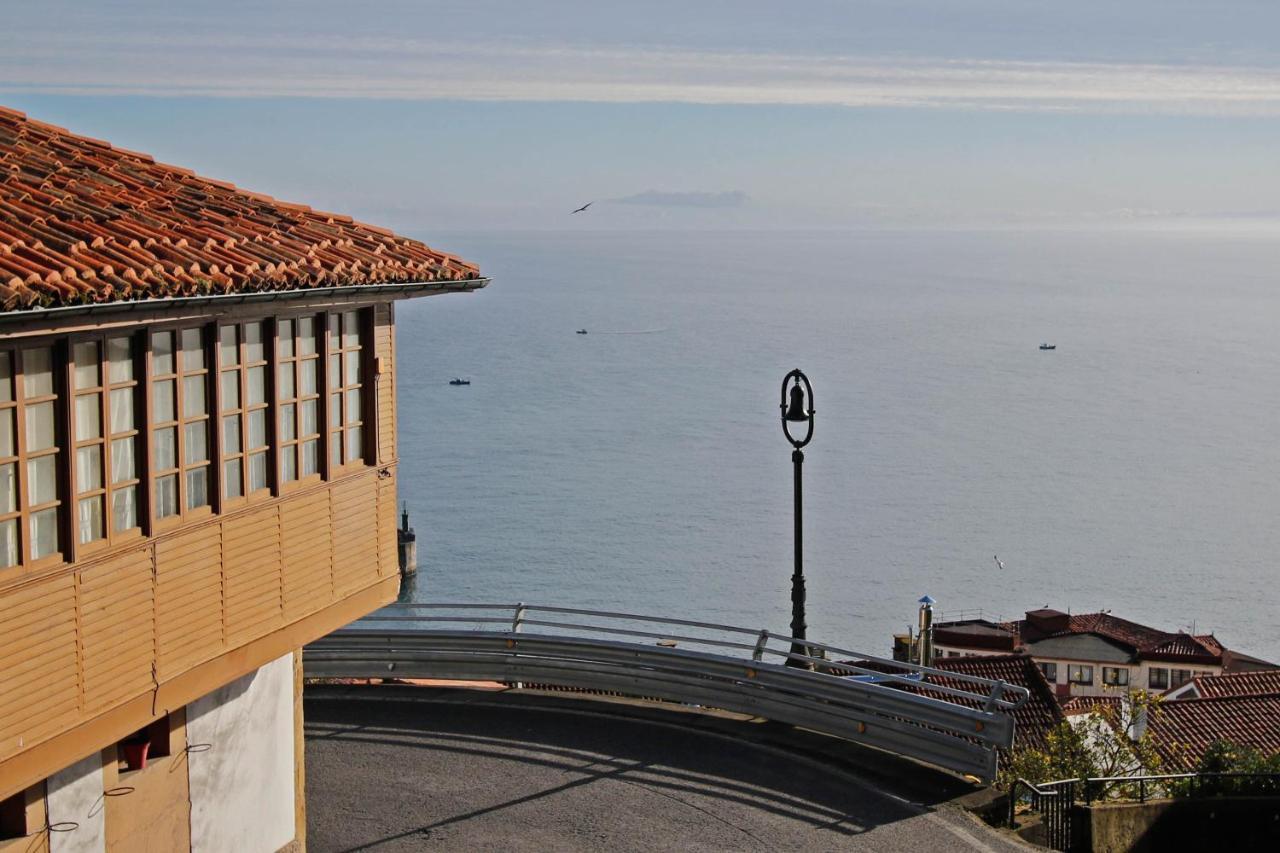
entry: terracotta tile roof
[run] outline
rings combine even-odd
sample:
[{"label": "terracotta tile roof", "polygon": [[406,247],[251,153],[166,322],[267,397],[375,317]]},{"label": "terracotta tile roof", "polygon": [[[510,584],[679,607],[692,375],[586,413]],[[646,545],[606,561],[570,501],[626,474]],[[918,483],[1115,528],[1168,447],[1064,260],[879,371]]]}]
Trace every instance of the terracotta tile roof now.
[{"label": "terracotta tile roof", "polygon": [[136,299],[403,282],[458,281],[480,278],[476,266],[382,228],[244,190],[106,143],[28,118],[22,113],[0,106],[0,310],[113,302]]},{"label": "terracotta tile roof", "polygon": [[1124,698],[1120,696],[1078,696],[1066,698],[1062,703],[1063,713],[1068,717],[1092,713],[1096,711],[1117,715],[1123,707]]},{"label": "terracotta tile roof", "polygon": [[[1047,735],[1065,718],[1050,685],[1028,654],[990,656],[966,656],[941,659],[934,662],[935,668],[1004,682],[1029,689],[1030,699],[1013,712],[1015,720],[1015,748],[1045,749]],[[958,680],[951,683],[942,677],[930,676],[928,682],[972,691],[974,685]],[[971,702],[953,696],[940,694],[940,698],[981,708],[983,702],[976,698]]]},{"label": "terracotta tile roof", "polygon": [[1192,768],[1197,764],[1207,747],[1218,739],[1252,747],[1270,755],[1280,751],[1280,693],[1267,695],[1235,696],[1167,701],[1149,706],[1147,729],[1157,750],[1169,767]]},{"label": "terracotta tile roof", "polygon": [[1274,694],[1280,694],[1280,670],[1258,671],[1206,676],[1197,676],[1193,678],[1194,688],[1201,698]]}]

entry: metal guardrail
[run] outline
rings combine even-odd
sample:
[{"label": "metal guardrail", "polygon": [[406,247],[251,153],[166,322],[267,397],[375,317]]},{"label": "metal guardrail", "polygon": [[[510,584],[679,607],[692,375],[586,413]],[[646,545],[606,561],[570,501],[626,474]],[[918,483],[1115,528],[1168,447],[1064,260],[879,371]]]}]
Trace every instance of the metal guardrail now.
[{"label": "metal guardrail", "polygon": [[[1011,747],[1015,726],[1010,712],[1028,699],[1027,690],[1008,683],[874,657],[838,647],[759,630],[685,620],[568,608],[514,604],[404,604],[413,616],[371,616],[305,647],[304,672],[309,677],[377,678],[381,677],[430,678],[547,684],[622,693],[751,714],[837,736],[991,782],[996,775],[996,747]],[[791,653],[792,642],[801,642],[810,654]]]}]

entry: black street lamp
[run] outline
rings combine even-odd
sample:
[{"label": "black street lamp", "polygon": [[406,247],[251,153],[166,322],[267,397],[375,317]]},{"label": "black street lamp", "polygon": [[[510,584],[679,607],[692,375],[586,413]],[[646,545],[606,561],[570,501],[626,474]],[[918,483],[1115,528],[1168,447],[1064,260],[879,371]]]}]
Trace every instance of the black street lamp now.
[{"label": "black street lamp", "polygon": [[[808,379],[801,370],[795,369],[788,373],[783,379],[780,405],[784,434],[793,447],[794,481],[794,573],[792,579],[792,611],[791,634],[794,640],[791,649],[793,655],[807,656],[808,650],[802,642],[806,635],[805,612],[805,587],[802,558],[802,467],[804,456],[802,449],[812,439],[814,424],[813,389]],[[792,435],[790,424],[808,424],[803,439]],[[808,668],[807,662],[793,657],[787,660],[787,665]]]}]

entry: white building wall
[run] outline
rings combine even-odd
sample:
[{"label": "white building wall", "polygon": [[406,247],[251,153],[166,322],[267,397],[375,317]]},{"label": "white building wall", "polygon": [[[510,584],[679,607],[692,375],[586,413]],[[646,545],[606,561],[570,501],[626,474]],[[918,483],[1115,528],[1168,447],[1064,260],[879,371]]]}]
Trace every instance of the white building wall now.
[{"label": "white building wall", "polygon": [[293,655],[289,654],[187,705],[187,728],[191,815],[191,850],[200,853],[274,853],[295,838]]},{"label": "white building wall", "polygon": [[105,849],[105,811],[102,754],[96,752],[82,760],[49,777],[46,782],[46,802],[50,827],[49,838],[50,853],[103,853]]}]

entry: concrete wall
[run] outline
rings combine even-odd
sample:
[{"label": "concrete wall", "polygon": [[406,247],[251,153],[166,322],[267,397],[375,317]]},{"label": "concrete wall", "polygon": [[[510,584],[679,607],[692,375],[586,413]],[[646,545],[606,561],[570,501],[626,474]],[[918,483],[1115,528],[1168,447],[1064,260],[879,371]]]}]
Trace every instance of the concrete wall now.
[{"label": "concrete wall", "polygon": [[291,653],[187,705],[188,766],[191,802],[191,847],[193,851],[256,853],[273,853],[295,839],[294,692],[294,661]]},{"label": "concrete wall", "polygon": [[102,853],[106,850],[105,837],[104,776],[101,752],[96,752],[55,774],[47,779],[46,802],[50,826],[60,829],[49,833],[49,853]]},{"label": "concrete wall", "polygon": [[1107,853],[1179,850],[1280,850],[1280,797],[1231,797],[1220,798],[1163,800],[1150,802],[1083,806],[1075,806],[1073,817],[1080,818],[1074,825],[1082,837],[1073,839],[1073,849]]}]

